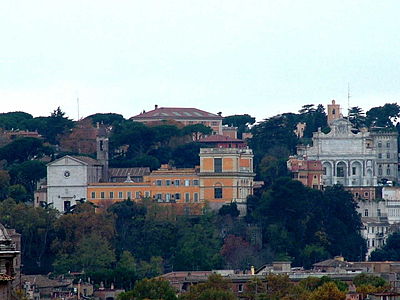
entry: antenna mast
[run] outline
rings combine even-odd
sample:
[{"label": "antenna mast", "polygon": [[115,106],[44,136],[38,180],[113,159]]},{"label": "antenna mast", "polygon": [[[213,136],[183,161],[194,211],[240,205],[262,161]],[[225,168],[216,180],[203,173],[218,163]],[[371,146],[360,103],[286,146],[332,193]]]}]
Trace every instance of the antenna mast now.
[{"label": "antenna mast", "polygon": [[348,91],[347,96],[348,104],[347,102],[348,106],[348,117],[350,113],[350,96],[351,98],[350,93],[350,87],[348,82]]},{"label": "antenna mast", "polygon": [[77,97],[77,109],[78,119],[77,119],[79,122],[80,118],[79,103],[79,97]]}]

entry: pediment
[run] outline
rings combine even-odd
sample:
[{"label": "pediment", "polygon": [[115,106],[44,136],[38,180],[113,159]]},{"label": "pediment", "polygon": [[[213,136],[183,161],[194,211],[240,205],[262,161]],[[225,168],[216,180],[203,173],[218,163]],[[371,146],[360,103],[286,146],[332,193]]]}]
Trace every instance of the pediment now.
[{"label": "pediment", "polygon": [[87,164],[75,158],[68,155],[63,157],[62,157],[54,161],[49,163],[48,166],[82,166],[87,165]]}]

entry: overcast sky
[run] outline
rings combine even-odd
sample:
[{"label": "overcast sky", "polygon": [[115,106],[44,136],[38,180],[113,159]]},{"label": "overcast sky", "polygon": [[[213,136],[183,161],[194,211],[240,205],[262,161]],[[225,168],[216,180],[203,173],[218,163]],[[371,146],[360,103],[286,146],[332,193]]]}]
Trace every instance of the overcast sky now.
[{"label": "overcast sky", "polygon": [[280,113],[299,110],[303,104],[325,104],[334,98],[347,110],[347,91],[350,84],[350,106],[360,106],[365,109],[400,100],[400,1],[341,1],[307,0],[285,1],[219,0],[109,1],[39,1],[0,0],[0,112],[23,110],[36,116],[47,115],[59,105],[73,120],[78,118],[77,100],[79,96],[81,117],[98,112],[114,112],[130,117],[155,106],[193,107],[225,115],[248,113],[260,120]]}]

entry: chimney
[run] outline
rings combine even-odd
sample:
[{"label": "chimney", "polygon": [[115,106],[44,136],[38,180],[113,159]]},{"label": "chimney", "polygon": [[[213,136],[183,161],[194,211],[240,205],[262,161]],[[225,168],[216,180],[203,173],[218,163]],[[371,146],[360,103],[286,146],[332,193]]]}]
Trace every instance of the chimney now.
[{"label": "chimney", "polygon": [[159,109],[158,108],[158,105],[156,103],[155,105],[155,110]]}]

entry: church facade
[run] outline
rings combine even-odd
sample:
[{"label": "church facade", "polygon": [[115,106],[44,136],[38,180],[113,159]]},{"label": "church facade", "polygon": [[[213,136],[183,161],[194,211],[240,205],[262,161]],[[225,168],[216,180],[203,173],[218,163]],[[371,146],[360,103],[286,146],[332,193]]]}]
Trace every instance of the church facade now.
[{"label": "church facade", "polygon": [[377,186],[378,180],[376,165],[377,165],[376,159],[377,157],[373,138],[369,132],[363,131],[357,133],[353,133],[351,124],[347,119],[340,118],[331,122],[331,130],[328,134],[320,131],[314,133],[312,138],[313,144],[299,149],[298,154],[304,156],[309,160],[321,161],[323,172],[323,186],[329,186],[336,184],[341,184],[344,186]]},{"label": "church facade", "polygon": [[371,128],[369,132],[365,127],[358,130],[353,127],[351,122],[340,114],[340,106],[333,101],[332,104],[328,105],[328,123],[331,130],[327,134],[319,130],[313,133],[312,144],[310,145],[298,147],[298,157],[313,161],[321,161],[323,172],[323,186],[329,186],[336,184],[341,184],[347,187],[355,187],[376,186],[387,181],[398,182],[398,136],[397,131],[381,128]]}]

